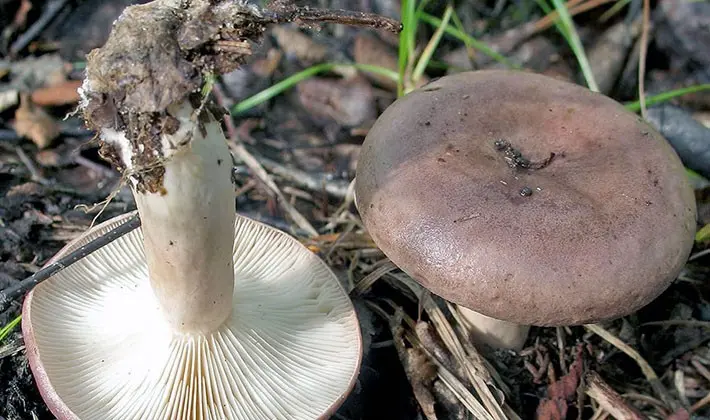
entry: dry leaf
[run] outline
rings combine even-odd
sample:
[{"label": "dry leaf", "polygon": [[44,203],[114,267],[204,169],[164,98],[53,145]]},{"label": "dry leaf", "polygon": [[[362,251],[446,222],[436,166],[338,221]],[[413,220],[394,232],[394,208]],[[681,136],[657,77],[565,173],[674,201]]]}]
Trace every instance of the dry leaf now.
[{"label": "dry leaf", "polygon": [[265,58],[255,60],[251,65],[252,71],[259,76],[265,78],[269,78],[274,72],[277,68],[283,55],[281,51],[275,48],[268,49],[268,51]]},{"label": "dry leaf", "polygon": [[577,391],[583,371],[583,365],[582,348],[580,344],[577,348],[575,360],[569,368],[569,373],[563,376],[557,381],[548,385],[547,393],[548,397],[540,402],[536,414],[536,419],[541,420],[562,420],[566,419],[568,408],[568,401],[573,401],[576,399]]},{"label": "dry leaf", "polygon": [[302,64],[310,64],[323,61],[327,52],[326,47],[315,42],[308,36],[303,33],[299,30],[281,26],[277,26],[272,29],[272,33],[277,43],[286,54],[297,57]]},{"label": "dry leaf", "polygon": [[[354,42],[353,49],[353,55],[355,63],[381,67],[397,72],[398,70],[398,61],[397,56],[394,50],[373,36],[363,32],[357,35]],[[364,75],[374,82],[383,87],[395,91],[397,88],[397,82],[381,74],[363,71]]]},{"label": "dry leaf", "polygon": [[370,84],[360,77],[355,77],[351,79],[342,79],[314,78],[303,81],[297,85],[297,89],[300,102],[309,112],[313,117],[330,119],[343,126],[354,127],[376,118],[375,101],[374,95]]},{"label": "dry leaf", "polygon": [[33,104],[28,94],[21,94],[20,105],[15,113],[14,128],[18,135],[31,139],[36,144],[39,149],[43,149],[49,146],[53,140],[57,138],[60,132],[59,127],[53,117],[48,114],[42,109]]},{"label": "dry leaf", "polygon": [[77,103],[79,99],[78,88],[81,86],[82,82],[78,80],[66,80],[58,84],[37,89],[33,92],[31,98],[33,103],[38,106],[58,106]]}]

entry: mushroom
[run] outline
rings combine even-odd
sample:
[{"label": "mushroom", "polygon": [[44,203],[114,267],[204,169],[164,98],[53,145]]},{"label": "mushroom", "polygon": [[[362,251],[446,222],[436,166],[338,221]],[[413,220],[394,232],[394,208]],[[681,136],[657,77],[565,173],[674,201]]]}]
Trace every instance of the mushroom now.
[{"label": "mushroom", "polygon": [[647,123],[610,98],[571,83],[532,73],[503,70],[463,72],[443,77],[398,99],[379,117],[365,139],[358,162],[355,191],[357,208],[370,235],[392,262],[433,293],[456,304],[469,319],[479,340],[496,346],[519,349],[525,340],[529,326],[560,326],[593,323],[621,317],[639,309],[661,294],[677,276],[691,251],[696,224],[696,206],[693,192],[680,160],[666,140]]},{"label": "mushroom", "polygon": [[[209,97],[199,94],[201,77],[194,67],[206,59],[177,46],[178,35],[191,42],[202,34],[188,17],[214,5],[230,19],[229,6],[242,19],[259,18],[260,12],[239,2],[220,3],[160,1],[128,8],[117,21],[105,46],[89,54],[86,79],[81,89],[83,113],[88,125],[100,133],[103,155],[124,173],[131,186],[142,225],[39,284],[27,295],[23,305],[23,332],[29,363],[43,398],[57,419],[121,419],[327,419],[345,399],[354,384],[360,365],[362,346],[360,329],[353,305],[336,276],[324,262],[294,238],[278,230],[236,214],[231,154],[219,121],[220,114]],[[57,253],[55,260],[126,221],[125,215],[96,226]],[[229,51],[220,57],[229,62]]]},{"label": "mushroom", "polygon": [[[23,305],[23,332],[29,362],[40,391],[52,412],[60,419],[156,419],[303,419],[326,418],[341,404],[353,385],[359,369],[362,345],[358,321],[351,301],[330,268],[296,239],[268,226],[236,214],[231,180],[231,157],[218,123],[214,119],[200,127],[186,119],[192,108],[183,104],[176,140],[193,136],[189,146],[181,147],[165,160],[164,193],[134,191],[142,227],[118,239],[36,286],[27,296]],[[54,260],[120,224],[128,216],[120,216],[95,227],[60,251]]]}]

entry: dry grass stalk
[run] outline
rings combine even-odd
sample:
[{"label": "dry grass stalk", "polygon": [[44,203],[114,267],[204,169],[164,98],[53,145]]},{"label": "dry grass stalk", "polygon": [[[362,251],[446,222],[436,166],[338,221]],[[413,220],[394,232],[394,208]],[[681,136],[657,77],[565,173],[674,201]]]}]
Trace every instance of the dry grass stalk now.
[{"label": "dry grass stalk", "polygon": [[363,293],[367,290],[379,279],[386,274],[395,270],[399,268],[395,264],[388,260],[387,259],[385,263],[376,268],[359,281],[357,283],[351,291],[350,293],[355,295],[359,295]]},{"label": "dry grass stalk", "polygon": [[[438,334],[458,364],[462,366],[468,380],[471,384],[491,416],[496,420],[503,420],[507,419],[506,415],[497,399],[495,398],[488,385],[493,383],[488,369],[482,361],[483,359],[473,346],[469,346],[473,353],[467,353],[466,350],[452,327],[447,320],[443,312],[432,299],[425,298],[422,302],[423,306]],[[422,289],[418,284],[411,282],[408,286],[417,289]],[[412,290],[417,294],[421,294],[421,290]]]},{"label": "dry grass stalk", "polygon": [[594,333],[633,359],[637,364],[645,377],[656,394],[664,403],[668,407],[673,411],[680,409],[680,405],[672,397],[648,362],[634,349],[625,343],[620,339],[597,324],[586,324],[585,328]]},{"label": "dry grass stalk", "polygon": [[255,176],[266,185],[277,198],[278,202],[299,228],[303,230],[313,237],[317,236],[318,232],[306,218],[289,202],[273,180],[261,164],[244,146],[239,140],[233,138],[229,145],[236,157],[246,164]]}]

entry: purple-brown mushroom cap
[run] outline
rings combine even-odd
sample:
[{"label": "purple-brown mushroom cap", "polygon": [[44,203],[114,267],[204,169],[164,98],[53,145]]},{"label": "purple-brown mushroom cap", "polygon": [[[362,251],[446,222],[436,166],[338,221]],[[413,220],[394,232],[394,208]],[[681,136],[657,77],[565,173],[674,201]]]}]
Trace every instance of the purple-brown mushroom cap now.
[{"label": "purple-brown mushroom cap", "polygon": [[494,70],[462,73],[443,77],[397,100],[383,113],[367,135],[359,159],[356,182],[357,207],[367,229],[384,254],[434,294],[488,316],[521,324],[547,326],[589,323],[624,316],[644,306],[664,291],[677,276],[691,251],[696,224],[696,206],[693,191],[678,157],[665,139],[648,124],[610,98],[571,83],[532,73]]}]

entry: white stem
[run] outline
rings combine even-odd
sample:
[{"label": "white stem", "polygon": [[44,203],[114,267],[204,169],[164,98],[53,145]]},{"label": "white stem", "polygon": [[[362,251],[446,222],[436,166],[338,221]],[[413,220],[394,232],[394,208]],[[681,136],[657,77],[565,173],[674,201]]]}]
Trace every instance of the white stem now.
[{"label": "white stem", "polygon": [[164,170],[163,193],[142,193],[134,189],[134,195],[142,223],[145,250],[152,287],[166,317],[176,330],[185,333],[203,333],[216,330],[231,314],[234,283],[233,253],[235,213],[234,191],[231,179],[232,160],[224,135],[218,122],[211,118],[203,127],[204,133],[193,115],[194,109],[187,101],[176,108],[173,114],[180,121],[180,128],[173,135],[163,135]]},{"label": "white stem", "polygon": [[468,322],[469,330],[474,340],[479,343],[484,343],[494,348],[501,349],[508,349],[520,351],[523,347],[527,338],[530,326],[521,325],[489,317],[459,305],[458,309],[463,318]]}]

